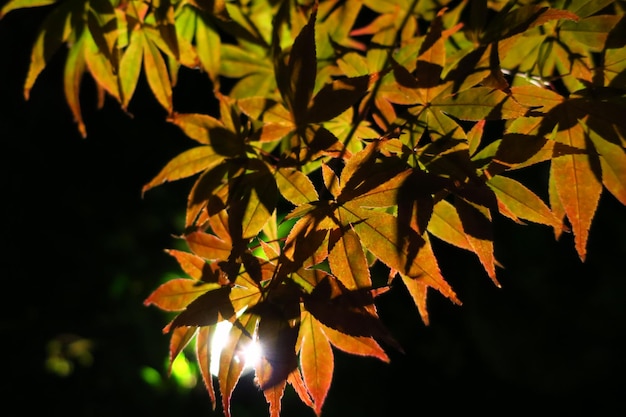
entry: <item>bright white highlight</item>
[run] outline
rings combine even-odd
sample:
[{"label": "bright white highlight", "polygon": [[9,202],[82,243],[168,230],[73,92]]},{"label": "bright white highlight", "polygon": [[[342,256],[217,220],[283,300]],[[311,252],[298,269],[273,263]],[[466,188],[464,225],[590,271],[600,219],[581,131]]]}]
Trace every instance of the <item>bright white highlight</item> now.
[{"label": "bright white highlight", "polygon": [[[232,327],[231,323],[227,321],[223,321],[218,323],[217,323],[211,344],[211,353],[210,372],[214,375],[218,375],[219,367],[219,361],[221,352],[228,340],[229,333]],[[255,339],[246,345],[236,357],[237,358],[244,361],[245,369],[252,369],[261,358],[262,353],[260,344]]]}]

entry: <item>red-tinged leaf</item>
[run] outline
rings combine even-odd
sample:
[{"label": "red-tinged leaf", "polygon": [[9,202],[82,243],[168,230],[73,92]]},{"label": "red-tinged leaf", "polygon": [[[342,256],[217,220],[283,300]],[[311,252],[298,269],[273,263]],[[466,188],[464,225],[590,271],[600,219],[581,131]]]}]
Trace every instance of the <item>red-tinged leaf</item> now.
[{"label": "red-tinged leaf", "polygon": [[169,329],[174,329],[181,326],[210,326],[224,320],[229,320],[235,318],[235,312],[229,297],[231,287],[221,287],[214,290],[211,290],[199,296],[194,300],[179,314],[174,319],[170,324]]},{"label": "red-tinged leaf", "polygon": [[210,397],[213,411],[215,410],[216,404],[216,398],[212,374],[210,370],[211,358],[211,348],[215,327],[216,326],[205,326],[198,329],[196,336],[196,357],[203,382],[206,389]]},{"label": "red-tinged leaf", "polygon": [[427,294],[428,286],[426,282],[418,278],[412,278],[400,273],[401,279],[412,298],[414,303],[418,309],[421,318],[425,325],[429,325],[429,314],[427,306]]},{"label": "red-tinged leaf", "polygon": [[172,95],[172,86],[164,59],[161,53],[152,40],[147,38],[142,30],[142,36],[144,36],[143,47],[143,60],[145,75],[151,90],[155,96],[157,100],[166,111],[171,114],[173,110]]},{"label": "red-tinged leaf", "polygon": [[172,333],[170,340],[169,355],[169,359],[168,374],[171,374],[172,364],[173,366],[174,361],[187,345],[192,338],[193,338],[197,331],[197,327],[177,327]]},{"label": "red-tinged leaf", "polygon": [[122,108],[127,109],[131,99],[134,94],[139,78],[141,71],[141,63],[142,63],[145,37],[141,35],[140,30],[136,29],[131,32],[128,46],[125,49],[119,63],[119,79],[121,94],[121,100]]},{"label": "red-tinged leaf", "polygon": [[445,200],[441,200],[434,205],[432,216],[428,225],[428,230],[431,234],[444,241],[459,248],[475,253],[478,257],[485,270],[493,281],[496,282],[495,269],[495,261],[493,255],[493,248],[489,246],[489,242],[485,242],[486,247],[480,244],[479,239],[473,237],[474,243],[470,234],[465,231],[464,225],[455,206]]},{"label": "red-tinged leaf", "polygon": [[371,289],[348,290],[333,276],[327,275],[317,284],[311,293],[304,296],[304,307],[309,312],[319,321],[325,325],[346,334],[353,336],[375,337],[393,344],[393,338],[370,306],[375,303]]},{"label": "red-tinged leaf", "polygon": [[331,344],[341,350],[350,354],[361,356],[369,356],[377,358],[384,362],[388,363],[390,360],[386,353],[374,339],[370,337],[362,337],[350,336],[323,325],[319,323]]},{"label": "red-tinged leaf", "polygon": [[153,304],[163,310],[168,311],[179,311],[183,310],[194,300],[208,291],[214,290],[220,287],[218,284],[205,283],[192,279],[178,278],[180,279],[172,279],[160,285],[143,303],[147,306]]},{"label": "red-tinged leaf", "polygon": [[311,314],[304,312],[302,316],[302,321],[300,333],[302,339],[300,351],[300,364],[302,371],[303,378],[309,393],[313,401],[315,413],[320,416],[323,405],[331,385],[334,367],[334,358],[331,346],[327,337],[322,329],[322,326]]},{"label": "red-tinged leaf", "polygon": [[[476,253],[490,278],[496,287],[500,288],[501,286],[496,277],[495,267],[496,263],[493,244],[494,240],[490,209],[483,207],[461,198],[456,198],[454,203],[468,241],[471,246],[474,253]],[[491,207],[493,211],[497,207]]]},{"label": "red-tinged leaf", "polygon": [[308,111],[307,121],[310,123],[320,123],[328,121],[338,116],[356,103],[359,99],[363,97],[368,90],[370,86],[377,78],[369,75],[359,77],[339,79],[325,85],[314,97]]},{"label": "red-tinged leaf", "polygon": [[[315,36],[315,26],[317,10],[316,7],[311,13],[308,23],[302,29],[294,41],[290,52],[288,64],[288,80],[289,84],[286,91],[282,88],[281,91],[293,114],[296,125],[299,125],[306,120],[307,111],[312,95],[316,79],[317,67]],[[277,80],[280,88],[281,84],[281,80]]]},{"label": "red-tinged leaf", "polygon": [[272,387],[267,389],[263,390],[264,397],[269,406],[270,417],[280,417],[281,406],[281,402],[284,392],[286,385],[286,381],[285,381]]},{"label": "red-tinged leaf", "polygon": [[287,381],[290,383],[296,393],[303,403],[311,408],[315,407],[314,406],[307,388],[304,382],[301,374],[299,369],[295,369],[292,373],[290,373]]},{"label": "red-tinged leaf", "polygon": [[290,167],[276,168],[274,175],[276,180],[276,184],[281,195],[287,200],[297,206],[314,201],[317,201],[319,197],[315,188],[311,180],[304,174],[300,171]]},{"label": "red-tinged leaf", "polygon": [[198,280],[202,278],[202,274],[204,269],[207,264],[204,259],[193,254],[188,252],[172,249],[169,250],[166,250],[166,254],[167,253],[175,258],[181,267],[184,272],[188,274],[192,278]]},{"label": "red-tinged leaf", "polygon": [[239,352],[243,351],[247,344],[251,342],[249,335],[254,333],[254,329],[257,321],[257,317],[249,314],[244,313],[239,319],[241,326],[248,331],[245,333],[239,326],[232,326],[227,340],[220,354],[218,378],[222,401],[223,410],[226,417],[231,417],[230,410],[230,403],[232,394],[237,384],[245,366],[245,362],[239,358]]},{"label": "red-tinged leaf", "polygon": [[475,123],[467,134],[467,138],[469,147],[469,155],[472,156],[476,153],[480,146],[481,141],[483,134],[486,120],[481,120]]},{"label": "red-tinged leaf", "polygon": [[168,162],[164,168],[148,183],[141,189],[144,193],[152,188],[167,182],[175,181],[180,179],[189,177],[199,172],[209,170],[224,160],[224,156],[219,154],[210,146],[197,146],[181,153]]},{"label": "red-tinged leaf", "polygon": [[185,235],[185,239],[190,249],[197,255],[208,260],[227,260],[230,255],[232,247],[231,243],[227,242],[212,234],[199,231]]},{"label": "red-tinged leaf", "polygon": [[341,282],[348,290],[355,290],[361,288],[370,288],[372,284],[367,260],[358,236],[352,229],[341,230],[337,229],[331,232],[330,239],[333,246],[328,255],[328,260],[331,271]]},{"label": "red-tinged leaf", "polygon": [[517,217],[556,228],[562,225],[560,219],[556,218],[547,205],[534,193],[521,183],[511,178],[503,176],[494,176],[486,184],[494,191],[498,200]]},{"label": "red-tinged leaf", "polygon": [[80,86],[86,67],[84,52],[84,41],[86,36],[86,32],[83,33],[76,42],[69,50],[65,64],[64,73],[64,91],[67,102],[72,112],[79,131],[84,138],[87,135],[86,128],[83,120],[79,97],[80,95]]},{"label": "red-tinged leaf", "polygon": [[[590,226],[596,211],[602,189],[602,184],[594,173],[596,169],[591,165],[589,155],[567,155],[552,159],[550,174],[550,181],[554,183],[555,188],[573,230],[576,250],[581,260],[585,260],[587,243]],[[557,140],[568,145],[582,149],[586,148],[585,132],[581,124],[575,123],[571,128],[557,132]]]},{"label": "red-tinged leaf", "polygon": [[400,240],[400,232],[397,226],[397,219],[392,215],[381,213],[373,214],[360,222],[354,224],[354,228],[361,238],[361,243],[384,263],[391,268],[401,272],[410,277],[421,279],[455,302],[459,302],[455,294],[442,276],[435,257],[428,241],[413,230],[403,231],[404,238]]},{"label": "red-tinged leaf", "polygon": [[593,132],[588,132],[589,136],[598,155],[600,162],[602,174],[602,182],[606,189],[618,199],[622,204],[626,206],[626,150],[622,147],[611,142]]}]

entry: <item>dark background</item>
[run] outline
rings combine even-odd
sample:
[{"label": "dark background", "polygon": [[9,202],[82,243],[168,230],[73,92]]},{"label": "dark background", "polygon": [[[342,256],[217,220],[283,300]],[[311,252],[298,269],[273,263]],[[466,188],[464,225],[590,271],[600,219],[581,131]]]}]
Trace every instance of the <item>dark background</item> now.
[{"label": "dark background", "polygon": [[[89,138],[81,139],[64,99],[62,85],[63,50],[37,80],[28,103],[23,100],[22,88],[36,26],[45,12],[17,10],[0,21],[0,153],[2,190],[1,317],[3,381],[3,416],[22,416],[39,411],[51,415],[78,416],[148,415],[153,416],[221,416],[221,409],[212,413],[209,398],[201,382],[189,389],[167,377],[165,365],[169,338],[160,331],[170,318],[154,307],[143,307],[143,301],[163,280],[182,274],[173,260],[162,251],[177,244],[172,235],[182,232],[185,198],[192,182],[185,180],[153,189],[142,198],[141,189],[169,159],[193,144],[164,120],[164,114],[142,84],[130,107],[134,117],[124,114],[112,100],[97,110],[91,79],[85,78],[83,108]],[[624,411],[623,401],[626,345],[623,335],[626,330],[626,209],[608,194],[603,194],[592,229],[586,263],[579,262],[570,234],[556,242],[551,230],[539,225],[519,226],[503,218],[496,219],[496,257],[506,268],[498,271],[503,288],[495,288],[472,255],[434,241],[443,272],[465,305],[458,307],[433,292],[429,299],[431,325],[425,328],[409,296],[399,286],[380,298],[380,315],[404,347],[404,355],[390,350],[391,364],[337,353],[334,378],[322,416],[438,415],[455,411],[514,414],[531,411],[567,415]],[[175,108],[181,111],[211,111],[210,86],[204,76],[185,70],[175,91]],[[248,374],[236,388],[231,409],[234,417],[267,416],[267,407]],[[283,402],[283,416],[314,416],[289,389]],[[49,369],[55,345],[73,369],[65,377]],[[544,166],[523,174],[537,189],[545,194]],[[73,356],[70,348],[76,340],[88,343]],[[145,378],[146,368],[158,377],[151,383]]]}]

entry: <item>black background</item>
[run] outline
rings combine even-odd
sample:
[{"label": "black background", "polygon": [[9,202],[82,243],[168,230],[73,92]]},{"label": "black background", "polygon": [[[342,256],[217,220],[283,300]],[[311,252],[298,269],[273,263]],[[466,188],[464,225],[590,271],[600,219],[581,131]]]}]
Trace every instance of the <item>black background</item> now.
[{"label": "black background", "polygon": [[[0,153],[2,190],[1,315],[4,416],[22,416],[38,410],[49,415],[81,416],[146,415],[157,416],[222,415],[219,407],[214,413],[201,382],[193,390],[180,387],[164,372],[169,338],[160,331],[170,318],[153,307],[144,307],[142,301],[167,277],[182,275],[172,258],[162,251],[176,244],[172,235],[181,232],[185,198],[191,182],[186,180],[153,189],[142,198],[141,189],[171,157],[193,144],[164,120],[164,114],[143,83],[131,105],[132,117],[122,112],[115,102],[107,100],[103,109],[97,109],[91,79],[85,78],[83,108],[89,138],[81,139],[62,94],[64,51],[60,51],[39,78],[27,103],[21,91],[36,27],[45,11],[16,11],[0,20]],[[454,411],[512,414],[527,412],[551,412],[555,415],[573,415],[593,410],[595,415],[624,411],[623,400],[626,344],[623,337],[626,326],[626,209],[605,192],[592,227],[586,263],[579,262],[570,234],[556,242],[551,230],[540,225],[518,226],[503,218],[496,218],[496,258],[507,268],[497,271],[503,288],[494,287],[474,256],[434,241],[443,272],[465,304],[456,306],[433,292],[429,299],[431,325],[425,328],[409,296],[399,286],[380,298],[380,315],[405,349],[404,355],[390,350],[391,364],[336,352],[334,380],[323,410],[323,416],[437,415]],[[92,364],[75,363],[74,371],[64,378],[45,369],[50,341],[78,337],[92,341]],[[214,106],[205,76],[185,70],[175,91],[176,110],[209,112]],[[248,374],[236,388],[231,409],[234,417],[268,415],[267,407]],[[283,403],[283,416],[314,416],[289,389]],[[545,194],[545,166],[524,174],[537,190]],[[164,379],[160,386],[149,385],[140,375],[144,366],[158,370]]]}]

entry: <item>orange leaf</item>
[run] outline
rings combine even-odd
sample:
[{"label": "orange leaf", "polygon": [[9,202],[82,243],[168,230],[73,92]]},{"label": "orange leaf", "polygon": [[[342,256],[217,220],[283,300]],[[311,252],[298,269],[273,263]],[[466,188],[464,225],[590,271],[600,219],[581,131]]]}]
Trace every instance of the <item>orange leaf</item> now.
[{"label": "orange leaf", "polygon": [[522,184],[514,179],[503,176],[494,176],[486,183],[495,193],[497,198],[508,209],[518,217],[524,219],[556,228],[561,227],[562,223],[550,210],[548,206],[535,194]]},{"label": "orange leaf", "polygon": [[[568,218],[573,230],[576,250],[581,260],[585,260],[587,243],[590,226],[598,205],[602,188],[602,184],[598,179],[587,155],[565,155],[553,159],[551,164],[550,181],[554,183],[555,190]],[[556,140],[571,146],[585,149],[586,145],[585,133],[582,125],[577,123],[569,129],[557,132]]]},{"label": "orange leaf", "polygon": [[322,329],[322,325],[309,313],[303,312],[302,316],[301,333],[302,342],[300,353],[300,365],[302,369],[302,373],[305,383],[313,401],[316,414],[321,416],[321,410],[331,384],[334,367],[334,358],[331,346],[327,337]]},{"label": "orange leaf", "polygon": [[338,278],[347,289],[352,290],[360,288],[370,288],[372,285],[367,260],[364,252],[359,240],[359,236],[351,229],[343,231],[336,229],[331,232],[331,241],[334,245],[330,251],[328,257],[329,265],[333,274]]},{"label": "orange leaf", "polygon": [[194,253],[203,258],[209,260],[226,260],[228,259],[232,249],[231,244],[224,241],[214,235],[203,232],[193,232],[186,235],[185,239],[190,248]]},{"label": "orange leaf", "polygon": [[366,337],[350,336],[323,325],[320,323],[324,333],[328,338],[331,344],[345,352],[356,355],[376,357],[382,361],[388,363],[390,360],[386,353],[372,337]]},{"label": "orange leaf", "polygon": [[[231,417],[230,410],[230,402],[233,390],[238,382],[245,366],[245,362],[239,358],[238,353],[243,350],[250,341],[250,339],[242,329],[237,326],[232,326],[230,330],[228,339],[223,348],[220,355],[218,378],[222,401],[225,417]],[[256,316],[244,313],[239,319],[241,326],[246,329],[248,334],[252,334],[256,325],[257,320]]]},{"label": "orange leaf", "polygon": [[193,279],[178,278],[180,279],[172,279],[160,285],[143,303],[147,306],[153,304],[165,311],[179,311],[185,309],[186,306],[198,297],[209,291],[220,287],[216,284],[203,283]]},{"label": "orange leaf", "polygon": [[211,344],[215,327],[213,326],[200,327],[196,336],[196,356],[200,372],[206,389],[210,397],[213,410],[215,410],[216,398],[213,382],[213,378],[210,371],[211,355]]},{"label": "orange leaf", "polygon": [[202,277],[202,273],[204,268],[207,264],[204,259],[195,255],[191,253],[172,249],[165,251],[176,259],[183,270],[186,273],[192,278],[198,280]]},{"label": "orange leaf", "polygon": [[170,352],[169,359],[168,374],[171,374],[171,369],[175,359],[186,346],[196,333],[197,329],[196,327],[177,327],[172,333],[170,340]]}]

